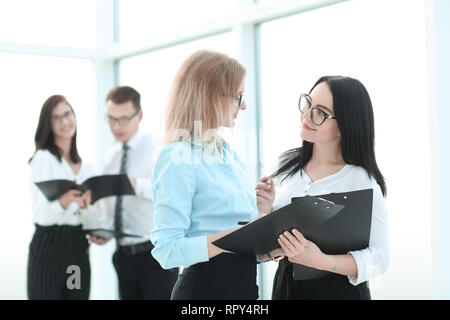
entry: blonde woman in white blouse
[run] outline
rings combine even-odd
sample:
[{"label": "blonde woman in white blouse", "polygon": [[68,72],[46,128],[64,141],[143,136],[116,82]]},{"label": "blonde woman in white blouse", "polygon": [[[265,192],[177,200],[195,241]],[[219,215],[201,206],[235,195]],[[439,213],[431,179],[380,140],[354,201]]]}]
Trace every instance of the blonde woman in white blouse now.
[{"label": "blonde woman in white blouse", "polygon": [[[369,188],[373,189],[373,200],[372,219],[369,246],[365,249],[338,255],[326,255],[312,242],[304,238],[300,232],[295,229],[280,235],[278,241],[286,257],[280,261],[274,280],[272,299],[370,299],[369,280],[385,272],[389,264],[389,254],[387,220],[387,211],[385,202],[386,188],[383,176],[377,166],[374,150],[374,118],[370,98],[364,86],[358,80],[346,77],[333,76],[320,78],[315,84],[309,94],[302,94],[299,101],[302,147],[287,151],[281,155],[276,172],[269,177],[262,177],[256,187],[258,209],[260,213],[267,213],[289,204],[292,197],[327,194],[334,192],[347,192]],[[319,279],[295,281],[292,275],[292,262],[306,266],[331,272],[330,276]]]},{"label": "blonde woman in white blouse", "polygon": [[[95,227],[99,219],[98,212],[90,203],[91,192],[87,191],[83,194],[77,190],[70,190],[59,199],[54,201],[48,201],[36,186],[35,182],[50,180],[63,179],[73,180],[80,184],[94,174],[92,166],[81,158],[78,153],[76,143],[76,123],[74,111],[64,96],[55,95],[48,98],[42,107],[39,122],[35,136],[36,150],[29,163],[31,176],[31,186],[33,221],[36,227],[29,249],[27,289],[29,299],[88,299],[90,290],[90,278],[89,245],[82,229]],[[75,270],[80,274],[80,282],[74,281],[68,285],[68,278]]]}]

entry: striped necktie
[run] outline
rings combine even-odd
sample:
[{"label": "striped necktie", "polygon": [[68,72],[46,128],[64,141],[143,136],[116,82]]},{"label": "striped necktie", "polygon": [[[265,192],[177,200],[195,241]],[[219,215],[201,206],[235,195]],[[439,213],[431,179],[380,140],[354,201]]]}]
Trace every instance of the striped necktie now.
[{"label": "striped necktie", "polygon": [[[118,195],[115,208],[114,225],[117,240],[121,239],[120,238],[119,234],[121,234],[123,230],[122,229],[122,203],[123,197]],[[125,143],[122,148],[123,154],[121,159],[120,174],[126,174],[127,152],[129,148],[129,146]]]}]

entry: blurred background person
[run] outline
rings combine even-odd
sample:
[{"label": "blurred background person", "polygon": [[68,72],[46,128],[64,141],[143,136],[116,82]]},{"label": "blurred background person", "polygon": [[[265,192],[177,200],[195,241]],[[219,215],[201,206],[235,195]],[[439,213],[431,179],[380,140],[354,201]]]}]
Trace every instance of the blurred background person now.
[{"label": "blurred background person", "polygon": [[[57,200],[49,201],[34,183],[36,182],[61,179],[72,180],[80,184],[93,175],[94,171],[92,165],[81,158],[78,152],[76,143],[77,127],[74,110],[63,95],[53,95],[47,99],[42,107],[35,137],[36,150],[29,162],[31,173],[31,187],[33,218],[35,226],[35,231],[29,247],[27,288],[29,299],[88,299],[90,290],[90,276],[89,243],[81,229],[95,227],[99,219],[99,214],[95,207],[91,206],[90,191],[69,190]],[[76,266],[79,277],[79,286],[70,289],[67,281],[71,273],[70,266]]]},{"label": "blurred background person", "polygon": [[[155,146],[155,141],[152,135],[144,133],[139,130],[139,125],[143,117],[140,94],[133,88],[128,86],[122,86],[111,89],[106,98],[106,119],[116,142],[109,150],[105,156],[102,170],[104,174],[127,174],[137,195],[113,197],[102,200],[99,205],[104,212],[104,224],[118,233],[123,233],[140,236],[138,237],[116,237],[117,247],[113,257],[113,263],[119,280],[119,295],[121,299],[169,299],[178,274],[178,269],[164,270],[151,254],[153,246],[150,240],[151,231],[153,227],[153,216],[154,212],[151,183],[150,179],[153,165]],[[102,244],[109,240],[90,236],[91,241]]]}]

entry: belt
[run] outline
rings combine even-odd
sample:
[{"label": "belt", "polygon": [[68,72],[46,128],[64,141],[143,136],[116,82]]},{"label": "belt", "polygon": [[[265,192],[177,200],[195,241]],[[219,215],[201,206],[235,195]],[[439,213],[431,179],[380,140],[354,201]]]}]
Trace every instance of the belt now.
[{"label": "belt", "polygon": [[123,254],[128,255],[135,255],[146,251],[150,252],[154,247],[151,241],[145,241],[147,242],[139,243],[134,245],[118,246],[118,251]]}]

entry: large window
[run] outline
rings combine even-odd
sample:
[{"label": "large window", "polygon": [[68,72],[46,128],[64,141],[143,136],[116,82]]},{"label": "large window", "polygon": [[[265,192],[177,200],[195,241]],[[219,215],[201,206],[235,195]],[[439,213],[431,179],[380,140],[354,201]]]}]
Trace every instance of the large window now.
[{"label": "large window", "polygon": [[6,220],[0,226],[0,235],[1,251],[0,264],[1,268],[0,277],[0,299],[26,299],[26,266],[28,254],[28,248],[34,228],[32,221],[29,169],[27,163],[34,151],[34,135],[38,122],[40,110],[44,102],[51,94],[64,94],[76,112],[79,152],[83,159],[91,161],[96,159],[95,118],[93,102],[94,87],[92,63],[88,60],[42,57],[0,53],[0,69],[2,73],[0,80],[0,86],[2,90],[2,124],[0,128],[0,133],[2,144],[2,154],[0,165],[4,172],[4,182],[0,186],[3,202],[3,212]]},{"label": "large window", "polygon": [[0,1],[0,41],[32,44],[75,47],[95,47],[97,39],[96,26],[96,9],[97,1],[87,0],[41,0],[37,1],[29,0],[16,0],[12,1]]},{"label": "large window", "polygon": [[184,32],[200,28],[208,28],[211,24],[215,24],[234,11],[236,1],[228,0],[195,0],[185,1],[171,0],[159,1],[137,0],[132,1],[126,0],[121,0],[119,5],[120,9],[120,42],[125,45],[140,45],[157,40],[162,41],[168,38],[171,38]]},{"label": "large window", "polygon": [[160,50],[122,60],[119,67],[120,81],[120,85],[129,85],[133,87],[141,93],[142,105],[144,116],[140,127],[145,131],[153,134],[157,137],[161,136],[164,120],[164,113],[170,88],[176,72],[186,58],[192,53],[201,49],[209,49],[231,54],[234,53],[233,40],[231,33],[226,33]]},{"label": "large window", "polygon": [[[424,1],[420,0],[371,1],[350,1],[266,23],[261,25],[261,59],[263,150],[263,173],[269,173],[276,159],[283,151],[300,145],[300,117],[297,106],[299,95],[310,90],[315,81],[322,75],[342,75],[357,78],[365,85],[371,95],[375,116],[376,146],[377,161],[386,180],[388,193],[387,199],[391,250],[391,264],[387,274],[370,282],[374,298],[423,298],[431,295],[430,218],[429,199],[430,195],[429,174],[429,147]],[[266,284],[270,285],[273,271],[266,273]],[[414,194],[414,201],[409,201]]]}]

